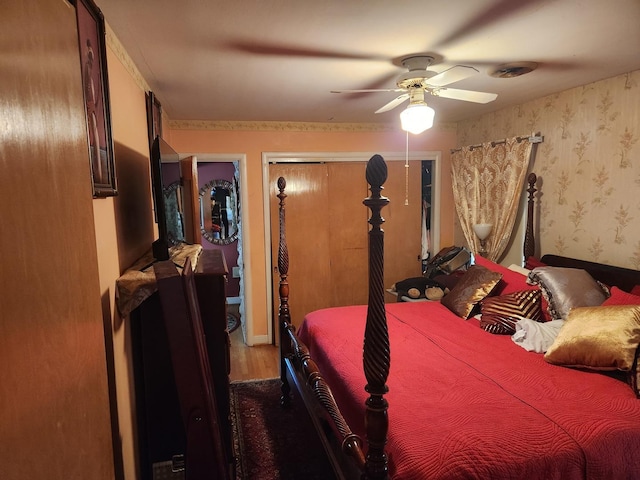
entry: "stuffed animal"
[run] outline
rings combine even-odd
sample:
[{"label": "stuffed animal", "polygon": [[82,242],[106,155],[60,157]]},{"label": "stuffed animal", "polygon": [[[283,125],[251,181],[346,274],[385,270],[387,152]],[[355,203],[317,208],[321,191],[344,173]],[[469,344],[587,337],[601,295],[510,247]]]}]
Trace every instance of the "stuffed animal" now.
[{"label": "stuffed animal", "polygon": [[439,300],[443,297],[445,293],[443,289],[439,287],[428,287],[425,291],[425,297],[430,300]]}]

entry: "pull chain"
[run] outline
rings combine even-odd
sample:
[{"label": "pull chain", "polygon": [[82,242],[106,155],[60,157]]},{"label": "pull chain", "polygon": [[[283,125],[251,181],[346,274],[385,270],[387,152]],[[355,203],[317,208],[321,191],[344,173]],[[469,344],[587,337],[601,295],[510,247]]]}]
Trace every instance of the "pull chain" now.
[{"label": "pull chain", "polygon": [[409,133],[410,132],[406,131],[406,143],[405,166],[405,200],[404,204],[405,206],[409,205],[409,161],[408,157],[409,149]]}]

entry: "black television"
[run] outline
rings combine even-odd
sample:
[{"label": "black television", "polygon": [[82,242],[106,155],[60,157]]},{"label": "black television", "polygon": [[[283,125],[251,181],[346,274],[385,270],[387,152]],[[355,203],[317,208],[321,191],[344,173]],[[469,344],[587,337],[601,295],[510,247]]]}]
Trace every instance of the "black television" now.
[{"label": "black television", "polygon": [[164,187],[162,175],[162,164],[170,162],[179,162],[179,156],[177,152],[159,136],[156,136],[152,143],[150,159],[155,220],[158,225],[158,238],[152,243],[152,252],[155,259],[159,261],[169,259],[169,247],[171,244],[167,220],[167,208],[166,210]]}]

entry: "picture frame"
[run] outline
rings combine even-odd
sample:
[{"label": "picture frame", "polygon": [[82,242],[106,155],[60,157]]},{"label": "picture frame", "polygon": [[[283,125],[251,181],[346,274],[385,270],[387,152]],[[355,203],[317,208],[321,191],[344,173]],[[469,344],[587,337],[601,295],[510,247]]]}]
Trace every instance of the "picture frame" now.
[{"label": "picture frame", "polygon": [[158,99],[152,91],[150,91],[145,95],[146,103],[147,118],[148,128],[148,132],[150,149],[156,137],[162,138],[162,106]]},{"label": "picture frame", "polygon": [[76,16],[82,77],[83,92],[89,150],[89,157],[94,198],[114,196],[118,194],[117,190],[113,142],[111,124],[109,89],[106,55],[106,33],[104,17],[97,5],[91,0],[70,0],[76,9]]}]

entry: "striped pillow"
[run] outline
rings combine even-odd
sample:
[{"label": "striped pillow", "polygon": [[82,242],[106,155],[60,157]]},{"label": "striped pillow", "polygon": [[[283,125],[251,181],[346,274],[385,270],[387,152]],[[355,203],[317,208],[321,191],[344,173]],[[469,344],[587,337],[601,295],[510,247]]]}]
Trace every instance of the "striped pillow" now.
[{"label": "striped pillow", "polygon": [[515,323],[522,317],[537,321],[543,321],[543,314],[541,306],[541,291],[536,289],[513,292],[505,295],[485,298],[481,303],[481,317],[480,324],[483,329],[490,333],[497,334],[511,335],[515,333]]}]

